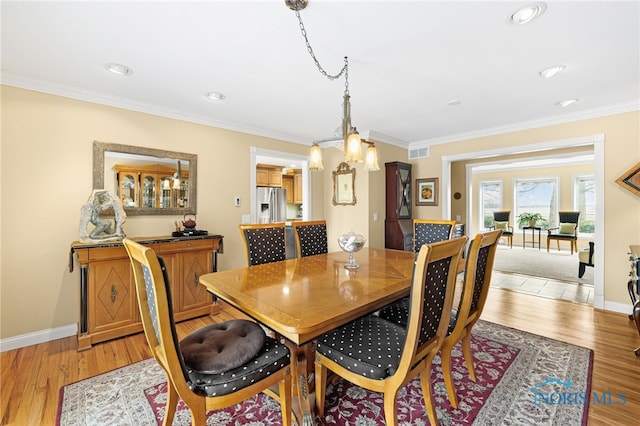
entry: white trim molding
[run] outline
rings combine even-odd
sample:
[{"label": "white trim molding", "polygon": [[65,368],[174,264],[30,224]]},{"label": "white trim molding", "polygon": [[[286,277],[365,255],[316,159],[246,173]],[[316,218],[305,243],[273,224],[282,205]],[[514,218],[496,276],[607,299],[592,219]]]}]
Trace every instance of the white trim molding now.
[{"label": "white trim molding", "polygon": [[0,340],[0,352],[4,352],[29,346],[77,335],[77,324],[72,324],[52,329],[48,329],[16,336]]}]

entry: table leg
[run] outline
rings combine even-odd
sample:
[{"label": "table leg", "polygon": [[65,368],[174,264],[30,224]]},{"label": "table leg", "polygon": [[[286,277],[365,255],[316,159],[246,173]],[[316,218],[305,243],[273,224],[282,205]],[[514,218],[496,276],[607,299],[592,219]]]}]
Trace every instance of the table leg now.
[{"label": "table leg", "polygon": [[292,385],[294,398],[297,398],[297,404],[294,404],[294,414],[297,420],[297,424],[301,426],[315,426],[315,402],[312,396],[315,388],[314,372],[315,352],[315,342],[309,343],[302,346],[297,346],[291,342],[284,340],[290,350],[291,354]]}]

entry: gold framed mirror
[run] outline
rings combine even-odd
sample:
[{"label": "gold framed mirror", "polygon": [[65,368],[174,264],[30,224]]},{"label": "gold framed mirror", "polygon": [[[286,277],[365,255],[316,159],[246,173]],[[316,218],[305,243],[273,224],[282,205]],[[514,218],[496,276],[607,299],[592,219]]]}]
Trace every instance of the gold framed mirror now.
[{"label": "gold framed mirror", "polygon": [[153,215],[176,215],[197,214],[197,155],[149,148],[93,141],[93,189],[107,189],[119,198],[128,216]]},{"label": "gold framed mirror", "polygon": [[355,186],[355,169],[353,169],[345,162],[341,162],[338,166],[336,170],[332,172],[333,176],[333,205],[356,205]]}]

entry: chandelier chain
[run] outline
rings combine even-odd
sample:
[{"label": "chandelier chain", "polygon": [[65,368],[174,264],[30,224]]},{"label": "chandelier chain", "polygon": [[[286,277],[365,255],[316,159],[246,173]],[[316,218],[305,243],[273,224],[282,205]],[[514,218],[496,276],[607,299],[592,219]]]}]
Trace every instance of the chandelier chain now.
[{"label": "chandelier chain", "polygon": [[314,61],[316,66],[320,73],[331,81],[335,80],[339,78],[344,74],[345,76],[345,94],[349,94],[348,79],[348,57],[344,56],[344,64],[342,68],[338,74],[334,75],[327,73],[325,69],[321,65],[314,52],[311,46],[299,11],[297,9],[295,13],[298,19],[301,32],[306,44],[307,50]]}]

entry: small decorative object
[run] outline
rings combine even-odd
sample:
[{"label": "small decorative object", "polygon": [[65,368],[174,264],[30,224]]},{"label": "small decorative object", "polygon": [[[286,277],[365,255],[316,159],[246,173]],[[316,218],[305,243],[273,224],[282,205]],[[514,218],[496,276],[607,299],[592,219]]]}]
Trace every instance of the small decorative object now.
[{"label": "small decorative object", "polygon": [[620,185],[624,188],[639,196],[640,196],[640,162],[633,167],[618,178],[615,182]]},{"label": "small decorative object", "polygon": [[425,179],[416,179],[416,190],[415,203],[416,205],[433,206],[438,206],[438,178],[429,178]]},{"label": "small decorative object", "polygon": [[[192,230],[196,228],[195,215],[190,215],[193,216],[193,219],[188,219],[183,221],[182,223],[185,228],[185,230]],[[183,217],[185,220],[187,215],[184,215]]]},{"label": "small decorative object", "polygon": [[354,253],[362,249],[366,241],[365,237],[350,231],[349,233],[341,235],[338,239],[338,243],[341,249],[349,254],[349,258],[348,262],[344,266],[345,268],[350,269],[356,269],[360,267],[355,261]]},{"label": "small decorative object", "polygon": [[[126,214],[119,199],[113,195],[110,191],[103,189],[94,189],[87,202],[81,207],[81,218],[79,226],[80,241],[86,243],[97,242],[118,241],[125,237],[122,227],[126,220]],[[104,218],[107,214],[114,217],[113,219]],[[93,224],[93,229],[89,232],[89,224]]]},{"label": "small decorative object", "polygon": [[518,216],[518,222],[521,226],[523,225],[528,226],[532,228],[536,227],[537,222],[545,223],[546,219],[539,213],[532,213],[524,212]]}]

